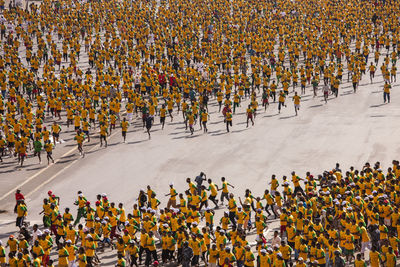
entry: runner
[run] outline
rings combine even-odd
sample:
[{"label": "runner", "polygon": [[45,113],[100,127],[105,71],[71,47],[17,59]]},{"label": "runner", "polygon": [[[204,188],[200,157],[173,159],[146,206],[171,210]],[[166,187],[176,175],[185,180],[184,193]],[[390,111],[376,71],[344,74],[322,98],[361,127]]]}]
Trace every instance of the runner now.
[{"label": "runner", "polygon": [[294,101],[294,105],[296,117],[298,115],[298,111],[300,108],[300,103],[301,97],[299,96],[298,95],[296,91],[295,94],[292,99]]}]

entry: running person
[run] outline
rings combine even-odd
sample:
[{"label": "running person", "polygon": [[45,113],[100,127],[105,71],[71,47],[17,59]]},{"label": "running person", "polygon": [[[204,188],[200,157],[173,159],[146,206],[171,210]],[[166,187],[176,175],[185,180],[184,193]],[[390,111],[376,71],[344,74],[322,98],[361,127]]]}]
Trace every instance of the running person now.
[{"label": "running person", "polygon": [[279,98],[278,111],[280,113],[282,105],[283,106],[287,107],[286,106],[285,104],[285,100],[286,96],[285,93],[281,90],[279,94]]},{"label": "running person", "polygon": [[120,125],[121,125],[122,130],[121,131],[123,139],[123,142],[126,143],[126,138],[127,130],[129,126],[129,123],[125,117],[124,118]]},{"label": "running person", "polygon": [[151,138],[150,131],[154,121],[154,117],[150,115],[147,115],[146,117],[145,124],[149,138],[150,140]]},{"label": "running person", "polygon": [[103,145],[103,139],[105,143],[105,149],[107,146],[107,140],[108,128],[106,124],[106,123],[102,122],[104,123],[101,123],[100,128],[100,147],[104,146]]},{"label": "running person", "polygon": [[48,166],[50,163],[50,158],[53,164],[54,163],[54,159],[52,157],[53,144],[52,144],[49,139],[48,142],[47,140],[44,146],[44,148],[47,154]]},{"label": "running person", "polygon": [[254,126],[254,122],[253,117],[254,110],[251,107],[251,105],[248,105],[248,107],[246,111],[247,117],[247,123],[246,121],[247,125],[246,128],[248,128],[249,120],[251,120],[252,124],[252,126]]},{"label": "running person", "polygon": [[76,135],[74,139],[76,140],[78,148],[78,150],[82,156],[83,158],[85,155],[85,154],[83,150],[83,142],[85,138],[85,136],[83,132],[79,129],[78,128]]},{"label": "running person", "polygon": [[296,117],[298,115],[298,111],[300,108],[300,104],[301,96],[298,95],[296,91],[295,94],[292,99],[294,101],[294,105]]}]

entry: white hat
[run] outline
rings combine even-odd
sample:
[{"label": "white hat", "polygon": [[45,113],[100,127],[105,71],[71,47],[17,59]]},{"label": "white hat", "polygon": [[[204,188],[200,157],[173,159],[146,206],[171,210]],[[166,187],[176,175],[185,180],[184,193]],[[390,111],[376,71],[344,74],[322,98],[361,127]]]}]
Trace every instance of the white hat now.
[{"label": "white hat", "polygon": [[102,220],[101,222],[102,224],[106,224],[107,223],[106,220]]},{"label": "white hat", "polygon": [[50,230],[49,229],[45,229],[44,232],[45,233],[50,233]]},{"label": "white hat", "polygon": [[265,253],[268,252],[264,249],[261,249],[260,251],[261,253]]},{"label": "white hat", "polygon": [[352,209],[352,207],[349,207],[346,209],[351,211]]},{"label": "white hat", "polygon": [[299,261],[303,261],[303,258],[301,257],[298,258]]},{"label": "white hat", "polygon": [[375,189],[372,193],[372,194],[376,194],[377,192]]},{"label": "white hat", "polygon": [[67,243],[72,243],[72,241],[68,239],[66,242]]},{"label": "white hat", "polygon": [[173,183],[171,182],[170,181],[169,186],[173,186]]},{"label": "white hat", "polygon": [[0,239],[0,247],[3,243]]},{"label": "white hat", "polygon": [[338,199],[342,197],[341,194],[338,194],[337,197]]},{"label": "white hat", "polygon": [[288,182],[284,182],[283,185],[289,185],[289,183]]},{"label": "white hat", "polygon": [[273,250],[270,246],[269,248],[268,246],[267,251],[273,251]]},{"label": "white hat", "polygon": [[191,223],[194,225],[198,225],[198,223],[196,222]]},{"label": "white hat", "polygon": [[109,218],[110,217],[106,216],[105,215],[104,220],[109,220]]},{"label": "white hat", "polygon": [[85,237],[87,238],[91,238],[93,237],[89,234]]},{"label": "white hat", "polygon": [[130,224],[129,221],[126,221],[125,223],[125,227],[126,226]]},{"label": "white hat", "polygon": [[106,197],[108,195],[106,193],[102,193],[101,195],[102,197]]},{"label": "white hat", "polygon": [[277,256],[282,257],[282,254],[279,252],[278,254],[277,252]]},{"label": "white hat", "polygon": [[355,199],[360,200],[361,198],[362,197],[359,196],[355,197]]},{"label": "white hat", "polygon": [[345,205],[346,205],[347,201],[344,201],[340,204]]},{"label": "white hat", "polygon": [[79,197],[83,197],[83,194],[81,193],[78,194]]}]

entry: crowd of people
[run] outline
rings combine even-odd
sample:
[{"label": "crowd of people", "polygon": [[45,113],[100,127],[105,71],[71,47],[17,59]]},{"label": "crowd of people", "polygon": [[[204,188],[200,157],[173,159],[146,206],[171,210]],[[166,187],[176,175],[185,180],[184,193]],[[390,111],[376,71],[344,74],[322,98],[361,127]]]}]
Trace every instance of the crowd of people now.
[{"label": "crowd of people", "polygon": [[[273,174],[262,196],[254,196],[249,188],[236,195],[232,191],[235,187],[223,176],[220,182],[215,182],[202,173],[193,179],[186,178],[187,186],[180,192],[170,183],[167,203],[161,203],[156,192],[149,186],[145,189],[141,189],[134,205],[125,209],[123,202],[114,202],[104,193],[97,195],[94,203],[87,200],[82,191],[77,192],[77,198],[74,204],[78,207],[75,217],[68,206],[62,211],[59,205],[60,197],[48,190],[48,197],[43,200],[43,225],[34,224],[32,230],[24,223],[28,215],[28,209],[23,195],[17,190],[15,211],[17,215],[16,224],[20,229],[19,236],[11,235],[6,243],[0,243],[0,265],[8,262],[9,266],[52,266],[57,261],[59,266],[94,266],[101,265],[100,255],[106,250],[114,254],[117,266],[154,266],[161,264],[220,267],[235,266],[256,266],[260,267],[277,266],[379,266],[394,267],[399,256],[400,206],[399,188],[400,166],[399,161],[394,160],[393,165],[384,172],[379,161],[372,166],[368,162],[359,170],[353,167],[343,172],[338,163],[333,169],[316,176],[308,172],[303,177],[293,171],[289,177],[283,176],[279,183],[277,176]],[[275,229],[273,238],[267,238],[266,231],[276,220],[281,225]],[[58,257],[50,257],[52,251],[57,251]]]},{"label": "crowd of people", "polygon": [[[369,72],[371,84],[375,78],[375,72],[380,69],[384,82],[384,102],[390,102],[391,85],[396,79],[399,50],[398,4],[369,1],[259,1],[227,0],[209,1],[198,0],[190,2],[180,0],[162,1],[100,1],[44,0],[38,5],[32,4],[26,9],[11,5],[7,10],[2,2],[0,70],[0,108],[1,120],[0,155],[17,159],[22,166],[28,154],[42,162],[41,154],[45,151],[48,165],[54,161],[52,154],[62,135],[72,125],[79,151],[84,157],[84,142],[94,135],[106,146],[111,132],[120,126],[124,142],[135,113],[142,121],[150,139],[152,126],[159,121],[163,130],[167,119],[181,116],[187,132],[193,135],[197,122],[204,134],[208,132],[207,122],[211,119],[208,105],[211,100],[216,102],[223,117],[213,115],[213,120],[224,120],[228,133],[236,119],[254,123],[261,104],[265,111],[271,103],[276,101],[279,113],[291,97],[296,116],[301,106],[301,97],[309,89],[314,97],[321,96],[327,101],[329,94],[338,97],[341,83],[352,82],[355,93],[362,78]],[[245,108],[245,115],[239,119],[238,108]]]}]

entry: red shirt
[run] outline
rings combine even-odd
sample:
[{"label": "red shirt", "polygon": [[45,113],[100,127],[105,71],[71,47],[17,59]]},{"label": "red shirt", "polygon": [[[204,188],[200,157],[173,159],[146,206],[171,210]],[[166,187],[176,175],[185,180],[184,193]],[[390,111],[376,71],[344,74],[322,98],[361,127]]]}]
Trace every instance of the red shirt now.
[{"label": "red shirt", "polygon": [[23,195],[24,194],[19,193],[15,193],[15,197],[16,201],[20,200],[24,200],[25,199]]}]

